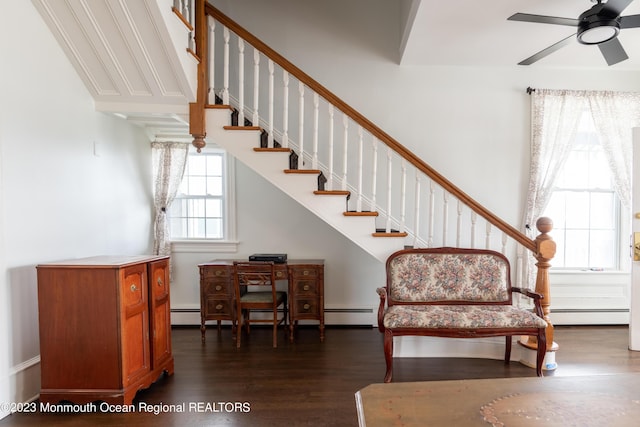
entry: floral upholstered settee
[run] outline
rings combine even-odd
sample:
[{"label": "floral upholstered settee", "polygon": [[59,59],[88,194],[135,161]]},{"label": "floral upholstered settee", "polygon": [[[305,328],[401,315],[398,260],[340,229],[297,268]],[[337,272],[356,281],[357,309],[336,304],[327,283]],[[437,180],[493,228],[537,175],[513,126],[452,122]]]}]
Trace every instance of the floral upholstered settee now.
[{"label": "floral upholstered settee", "polygon": [[[384,351],[386,363],[385,383],[392,381],[393,359],[393,337],[406,335],[469,338],[496,336],[506,336],[505,363],[510,361],[512,335],[532,335],[538,338],[536,374],[542,377],[542,366],[546,350],[545,322],[540,303],[543,295],[511,286],[509,261],[500,253],[488,250],[448,248],[403,249],[391,255],[386,262],[386,287],[377,289],[380,299],[378,314],[378,328],[384,335]],[[513,291],[534,299],[535,312],[514,306],[512,298]]]}]

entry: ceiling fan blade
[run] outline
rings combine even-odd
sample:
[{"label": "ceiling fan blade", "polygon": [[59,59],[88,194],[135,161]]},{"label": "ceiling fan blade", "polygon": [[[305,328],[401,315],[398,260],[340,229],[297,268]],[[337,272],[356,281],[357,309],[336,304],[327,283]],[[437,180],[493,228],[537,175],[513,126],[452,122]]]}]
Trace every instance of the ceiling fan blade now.
[{"label": "ceiling fan blade", "polygon": [[530,65],[558,50],[568,44],[572,42],[575,37],[575,33],[566,38],[554,44],[524,60],[517,64],[520,65]]},{"label": "ceiling fan blade", "polygon": [[536,23],[542,23],[560,25],[571,26],[578,27],[579,19],[566,18],[550,16],[538,15],[522,13],[516,13],[508,18],[508,20],[515,21],[529,22]]},{"label": "ceiling fan blade", "polygon": [[620,17],[620,27],[621,29],[630,28],[635,28],[640,27],[640,15],[627,15],[629,16],[624,16]]},{"label": "ceiling fan blade", "polygon": [[628,57],[625,51],[620,42],[616,37],[606,42],[598,45],[598,46],[608,65],[610,66],[618,63],[628,59]]},{"label": "ceiling fan blade", "polygon": [[612,15],[619,16],[622,12],[633,0],[608,0],[603,6],[602,11],[610,12]]}]

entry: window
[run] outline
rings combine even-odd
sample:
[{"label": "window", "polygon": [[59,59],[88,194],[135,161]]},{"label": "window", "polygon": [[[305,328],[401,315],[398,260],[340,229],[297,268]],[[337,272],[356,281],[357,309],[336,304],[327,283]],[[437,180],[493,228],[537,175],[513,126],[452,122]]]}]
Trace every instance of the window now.
[{"label": "window", "polygon": [[183,178],[177,194],[169,210],[171,236],[172,240],[191,239],[226,240],[231,237],[230,216],[232,206],[229,188],[227,155],[223,150],[208,148],[199,153],[193,151],[189,153]]},{"label": "window", "polygon": [[553,237],[557,245],[557,251],[553,261],[554,268],[589,270],[618,270],[621,203],[614,190],[612,182],[612,174],[596,132],[590,114],[586,111],[581,118],[575,142],[568,159],[556,178],[552,196],[544,214],[554,220]]}]

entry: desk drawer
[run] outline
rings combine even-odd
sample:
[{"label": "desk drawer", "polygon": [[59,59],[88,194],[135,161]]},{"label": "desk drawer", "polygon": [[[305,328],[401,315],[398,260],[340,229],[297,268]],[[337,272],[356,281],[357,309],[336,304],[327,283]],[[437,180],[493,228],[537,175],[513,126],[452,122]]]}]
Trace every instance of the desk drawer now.
[{"label": "desk drawer", "polygon": [[202,283],[204,295],[210,296],[211,295],[232,295],[234,292],[232,283],[228,281],[216,280],[206,280]]},{"label": "desk drawer", "polygon": [[313,279],[306,280],[297,278],[293,280],[292,287],[295,295],[304,297],[305,296],[314,296],[318,295],[318,291],[319,285],[317,281]]},{"label": "desk drawer", "polygon": [[290,273],[294,279],[297,278],[304,278],[315,279],[319,276],[319,271],[317,267],[313,266],[289,266]]},{"label": "desk drawer", "polygon": [[200,270],[201,277],[204,279],[217,278],[228,278],[232,279],[233,275],[233,266],[207,266],[205,267],[201,267]]},{"label": "desk drawer", "polygon": [[298,299],[293,302],[292,312],[298,319],[307,318],[315,319],[319,314],[319,309],[318,300],[314,298],[315,299]]},{"label": "desk drawer", "polygon": [[229,299],[225,299],[207,298],[205,301],[204,314],[205,318],[212,316],[231,316],[233,312],[233,303]]}]

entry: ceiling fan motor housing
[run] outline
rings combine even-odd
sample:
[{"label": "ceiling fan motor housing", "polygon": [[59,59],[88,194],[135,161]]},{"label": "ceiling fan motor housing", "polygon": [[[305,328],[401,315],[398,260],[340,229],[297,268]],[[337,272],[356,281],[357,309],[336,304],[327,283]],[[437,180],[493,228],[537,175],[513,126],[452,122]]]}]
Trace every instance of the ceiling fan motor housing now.
[{"label": "ceiling fan motor housing", "polygon": [[577,34],[577,38],[580,43],[588,45],[600,44],[615,38],[619,34],[620,28],[619,16],[613,15],[601,7],[604,5],[598,4],[580,15]]}]

